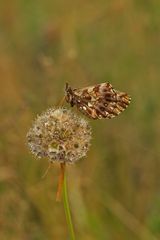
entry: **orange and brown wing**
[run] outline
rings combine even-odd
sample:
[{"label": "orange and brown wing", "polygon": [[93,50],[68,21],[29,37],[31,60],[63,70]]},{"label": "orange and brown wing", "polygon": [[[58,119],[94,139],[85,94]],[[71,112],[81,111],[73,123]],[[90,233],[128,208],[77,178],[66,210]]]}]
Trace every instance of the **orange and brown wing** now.
[{"label": "orange and brown wing", "polygon": [[82,89],[74,90],[74,95],[77,100],[76,106],[82,113],[89,117],[93,119],[100,119],[105,118],[110,119],[118,115],[125,110],[128,106],[131,100],[131,99],[128,94],[115,90],[110,83],[103,83],[94,86]]}]

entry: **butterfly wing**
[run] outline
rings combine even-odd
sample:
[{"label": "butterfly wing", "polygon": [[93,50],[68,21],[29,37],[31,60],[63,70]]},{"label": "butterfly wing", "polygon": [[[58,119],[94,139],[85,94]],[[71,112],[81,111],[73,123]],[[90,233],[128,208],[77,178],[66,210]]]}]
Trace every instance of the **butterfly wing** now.
[{"label": "butterfly wing", "polygon": [[106,118],[110,119],[118,115],[122,112],[127,108],[129,104],[131,99],[130,98],[126,93],[115,90],[110,83],[103,83],[91,87],[80,89],[76,89],[74,90],[74,94],[77,99],[77,103],[76,104],[78,109],[84,114],[93,119],[97,119]]}]

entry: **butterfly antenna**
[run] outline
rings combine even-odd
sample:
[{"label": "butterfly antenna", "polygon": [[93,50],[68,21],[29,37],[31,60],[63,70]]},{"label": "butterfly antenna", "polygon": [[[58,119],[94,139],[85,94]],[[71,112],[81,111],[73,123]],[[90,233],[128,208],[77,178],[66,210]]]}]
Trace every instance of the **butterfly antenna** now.
[{"label": "butterfly antenna", "polygon": [[65,90],[67,91],[69,87],[69,85],[66,81]]},{"label": "butterfly antenna", "polygon": [[60,169],[61,167],[60,172],[58,183],[58,187],[56,195],[56,201],[60,201],[61,199],[63,185],[64,181],[65,167],[65,163],[63,162],[64,163],[60,163]]},{"label": "butterfly antenna", "polygon": [[49,164],[45,172],[42,176],[41,178],[44,179],[48,173],[52,163],[50,161]]}]

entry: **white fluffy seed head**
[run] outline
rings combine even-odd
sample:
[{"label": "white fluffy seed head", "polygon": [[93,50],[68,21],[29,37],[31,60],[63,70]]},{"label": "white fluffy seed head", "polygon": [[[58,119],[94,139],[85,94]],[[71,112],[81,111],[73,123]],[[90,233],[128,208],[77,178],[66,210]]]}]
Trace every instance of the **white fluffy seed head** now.
[{"label": "white fluffy seed head", "polygon": [[73,163],[85,156],[90,146],[91,134],[91,129],[87,121],[82,118],[77,117],[74,113],[64,108],[52,108],[43,113],[42,115],[38,116],[27,134],[27,139],[29,147],[31,151],[35,156],[39,158],[46,157],[51,161],[64,162],[69,163]]}]

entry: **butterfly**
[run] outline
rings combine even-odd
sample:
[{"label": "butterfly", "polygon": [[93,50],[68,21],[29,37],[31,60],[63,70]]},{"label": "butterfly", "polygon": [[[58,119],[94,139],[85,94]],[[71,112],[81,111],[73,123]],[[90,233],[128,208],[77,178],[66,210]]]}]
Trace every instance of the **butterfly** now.
[{"label": "butterfly", "polygon": [[129,95],[128,94],[114,89],[110,83],[106,82],[107,83],[103,83],[92,86],[87,87],[78,89],[73,89],[68,85],[70,84],[66,83],[65,94],[65,99],[73,108],[74,104],[81,112],[87,116],[92,119],[100,119],[104,118],[109,119],[113,118],[117,116],[127,108],[130,103],[131,99]]}]

